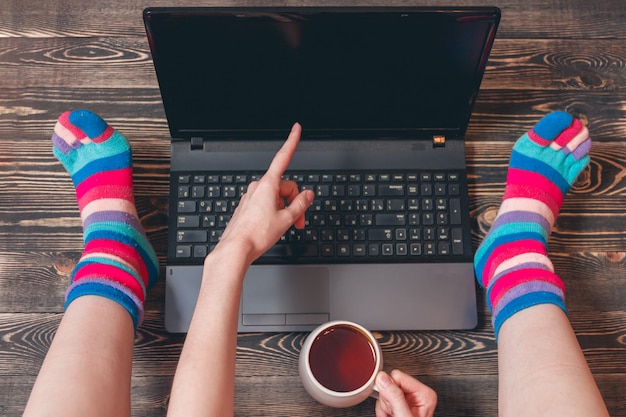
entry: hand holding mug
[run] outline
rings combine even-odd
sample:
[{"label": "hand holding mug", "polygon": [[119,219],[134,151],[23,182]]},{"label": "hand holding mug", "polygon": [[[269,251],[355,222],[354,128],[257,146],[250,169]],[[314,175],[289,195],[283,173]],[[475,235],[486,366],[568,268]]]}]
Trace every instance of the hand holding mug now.
[{"label": "hand holding mug", "polygon": [[437,394],[432,389],[411,376],[399,370],[395,370],[389,375],[382,371],[378,375],[376,381],[379,392],[379,396],[376,406],[376,417],[433,417],[437,402]]},{"label": "hand holding mug", "polygon": [[382,371],[383,363],[380,345],[369,331],[356,323],[345,321],[332,321],[321,325],[310,333],[302,348],[299,360],[299,371],[303,385],[309,394],[320,403],[333,407],[351,407],[363,401],[370,396],[378,399],[376,406],[376,417],[433,417],[438,395],[433,390],[408,374],[395,370],[389,375]]}]

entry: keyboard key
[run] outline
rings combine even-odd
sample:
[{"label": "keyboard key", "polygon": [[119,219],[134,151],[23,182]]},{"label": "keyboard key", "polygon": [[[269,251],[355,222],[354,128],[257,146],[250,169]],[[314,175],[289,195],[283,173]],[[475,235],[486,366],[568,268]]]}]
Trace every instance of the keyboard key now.
[{"label": "keyboard key", "polygon": [[203,200],[205,201],[199,201],[198,204],[198,209],[200,213],[209,213],[213,211],[213,206],[212,201],[208,200]]},{"label": "keyboard key", "polygon": [[176,247],[175,254],[176,258],[190,258],[191,256],[191,249],[192,251],[191,245],[177,245]]},{"label": "keyboard key", "polygon": [[319,253],[317,245],[311,244],[300,244],[294,245],[280,244],[276,244],[269,249],[263,256],[276,257],[317,257]]},{"label": "keyboard key", "polygon": [[204,258],[206,257],[208,253],[207,246],[205,245],[194,245],[193,250],[193,257],[196,258]]},{"label": "keyboard key", "polygon": [[192,189],[191,194],[192,198],[204,198],[205,194],[205,187],[203,186],[193,186]]},{"label": "keyboard key", "polygon": [[405,196],[405,188],[403,185],[393,184],[382,184],[378,186],[378,196],[386,197],[387,196]]},{"label": "keyboard key", "polygon": [[196,202],[191,200],[184,200],[178,202],[178,213],[195,213],[196,211]]},{"label": "keyboard key", "polygon": [[188,198],[190,195],[190,187],[188,186],[179,186],[178,189],[178,197],[181,198]]},{"label": "keyboard key", "polygon": [[202,227],[205,228],[214,228],[216,225],[216,216],[214,215],[203,215],[202,218]]},{"label": "keyboard key", "polygon": [[404,211],[406,206],[405,201],[402,199],[391,199],[387,200],[387,210],[390,211]]},{"label": "keyboard key", "polygon": [[407,230],[402,228],[400,228],[395,230],[395,239],[398,241],[403,241],[407,240]]},{"label": "keyboard key", "polygon": [[345,194],[345,186],[343,185],[332,185],[331,188],[330,193],[332,197],[343,197]]},{"label": "keyboard key", "polygon": [[217,185],[211,185],[207,187],[207,192],[206,196],[212,198],[217,198],[221,197],[221,187]]},{"label": "keyboard key", "polygon": [[352,248],[353,250],[353,255],[357,257],[361,257],[366,255],[366,245],[364,244],[354,244]]},{"label": "keyboard key", "polygon": [[383,199],[372,199],[371,202],[371,210],[377,212],[384,211],[385,209],[385,200]]},{"label": "keyboard key", "polygon": [[326,244],[325,244],[321,246],[321,255],[324,257],[330,257],[334,256],[334,245]]},{"label": "keyboard key", "polygon": [[348,185],[347,192],[347,196],[352,197],[357,197],[361,196],[361,186],[359,185]]},{"label": "keyboard key", "polygon": [[378,226],[403,226],[407,224],[406,214],[375,214],[375,224]]},{"label": "keyboard key", "polygon": [[178,216],[177,219],[177,226],[183,228],[195,228],[199,227],[200,223],[200,216],[196,215],[194,216]]},{"label": "keyboard key", "polygon": [[370,229],[372,230],[368,230],[368,239],[372,241],[389,241],[393,239],[394,235],[394,233],[392,229]]},{"label": "keyboard key", "polygon": [[237,197],[237,187],[235,186],[225,186],[223,189],[223,191],[222,196],[225,198],[232,198]]},{"label": "keyboard key", "polygon": [[449,202],[450,208],[450,224],[454,225],[458,225],[462,224],[461,216],[460,199],[456,198],[451,198]]},{"label": "keyboard key", "polygon": [[376,185],[372,184],[366,184],[362,186],[362,196],[376,196]]},{"label": "keyboard key", "polygon": [[182,243],[207,242],[208,235],[207,231],[203,230],[182,230],[177,232],[177,242]]},{"label": "keyboard key", "polygon": [[368,252],[369,256],[375,257],[380,255],[380,246],[377,244],[369,244],[368,247]]},{"label": "keyboard key", "polygon": [[341,244],[337,245],[337,255],[342,257],[346,257],[351,255],[350,245],[346,244]]},{"label": "keyboard key", "polygon": [[452,253],[455,255],[462,255],[464,251],[463,250],[463,236],[462,229],[460,228],[453,228],[451,231]]}]

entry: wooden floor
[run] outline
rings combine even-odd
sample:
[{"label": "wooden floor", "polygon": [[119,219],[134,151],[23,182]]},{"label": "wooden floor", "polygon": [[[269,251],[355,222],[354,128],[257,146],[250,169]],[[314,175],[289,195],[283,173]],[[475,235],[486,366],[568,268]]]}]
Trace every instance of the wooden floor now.
[{"label": "wooden floor", "polygon": [[[67,109],[88,108],[102,115],[129,138],[134,149],[136,191],[140,215],[162,262],[165,256],[169,153],[168,131],[141,18],[145,6],[271,4],[261,0],[242,2],[139,0],[3,0],[0,9],[0,416],[19,416],[62,314],[64,293],[72,270],[82,251],[81,227],[72,184],[60,163],[52,156],[49,138],[57,116]],[[626,416],[626,2],[622,0],[585,1],[493,0],[502,10],[502,21],[467,135],[474,249],[491,225],[503,190],[508,156],[514,140],[549,110],[566,109],[586,121],[594,141],[590,164],[569,194],[550,241],[550,256],[566,284],[569,315],[612,416]],[[423,380],[439,393],[438,416],[497,416],[497,351],[483,293],[479,291],[479,326],[471,332],[378,332],[388,370],[399,367]],[[332,410],[321,406],[308,397],[298,381],[297,355],[306,333],[244,334],[239,337],[235,413],[242,416],[280,415],[299,416],[374,416],[373,399],[351,409]],[[137,335],[133,380],[133,412],[134,416],[165,416],[170,384],[184,337],[168,335],[163,328],[164,288],[163,279],[149,295],[146,320]],[[277,1],[275,5],[355,5],[355,1]],[[484,1],[456,0],[453,5],[483,5]],[[435,5],[440,1],[414,0],[411,5]],[[384,3],[398,5],[410,2],[390,1]],[[378,2],[359,1],[362,6]]]}]

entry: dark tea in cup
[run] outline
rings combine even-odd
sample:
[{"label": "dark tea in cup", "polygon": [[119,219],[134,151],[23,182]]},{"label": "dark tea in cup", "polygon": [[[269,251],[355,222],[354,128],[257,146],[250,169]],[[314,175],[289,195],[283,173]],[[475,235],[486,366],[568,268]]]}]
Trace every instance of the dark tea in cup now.
[{"label": "dark tea in cup", "polygon": [[348,392],[353,391],[365,385],[374,373],[376,368],[376,352],[366,335],[353,326],[338,324],[327,329],[318,335],[312,343],[309,355],[309,362],[313,376],[325,387],[335,392]]},{"label": "dark tea in cup", "polygon": [[370,396],[377,398],[377,390],[375,384],[376,377],[383,365],[381,348],[371,332],[357,323],[346,321],[337,320],[321,324],[309,334],[302,347],[299,359],[299,374],[304,387],[311,396],[322,404],[333,407],[350,407],[363,401]]}]

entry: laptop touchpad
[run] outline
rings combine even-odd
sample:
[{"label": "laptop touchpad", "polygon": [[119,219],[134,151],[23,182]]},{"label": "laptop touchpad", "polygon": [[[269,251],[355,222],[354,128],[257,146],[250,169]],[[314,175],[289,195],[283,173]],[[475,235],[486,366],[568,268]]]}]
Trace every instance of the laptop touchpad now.
[{"label": "laptop touchpad", "polygon": [[282,266],[252,266],[249,270],[245,279],[242,297],[242,314],[292,314],[329,313],[329,271],[327,267],[311,266]]}]

